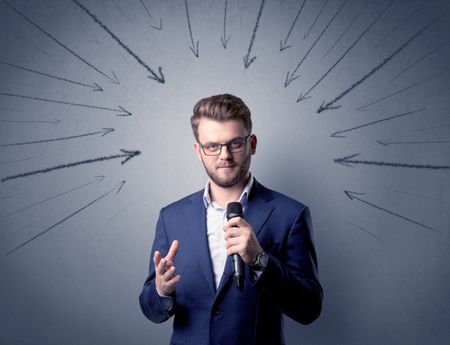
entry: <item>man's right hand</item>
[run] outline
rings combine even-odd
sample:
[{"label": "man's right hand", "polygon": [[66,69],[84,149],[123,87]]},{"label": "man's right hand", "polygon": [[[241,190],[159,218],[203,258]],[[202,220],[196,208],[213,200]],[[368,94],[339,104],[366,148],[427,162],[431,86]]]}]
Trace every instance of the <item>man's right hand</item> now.
[{"label": "man's right hand", "polygon": [[167,255],[162,259],[159,251],[155,251],[154,256],[154,261],[156,277],[156,289],[159,295],[164,296],[168,296],[175,292],[176,284],[180,281],[181,277],[180,275],[175,275],[175,266],[172,264],[178,251],[179,246],[179,242],[174,239]]}]

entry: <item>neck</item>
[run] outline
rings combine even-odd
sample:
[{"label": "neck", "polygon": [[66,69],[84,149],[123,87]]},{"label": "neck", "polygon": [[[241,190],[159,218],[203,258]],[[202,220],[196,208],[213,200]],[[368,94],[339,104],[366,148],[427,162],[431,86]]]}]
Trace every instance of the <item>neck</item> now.
[{"label": "neck", "polygon": [[225,209],[228,203],[238,201],[238,199],[242,193],[248,181],[250,174],[248,174],[246,178],[241,182],[231,187],[226,187],[226,188],[219,186],[210,180],[209,188],[210,196],[211,200],[219,205],[221,207]]}]

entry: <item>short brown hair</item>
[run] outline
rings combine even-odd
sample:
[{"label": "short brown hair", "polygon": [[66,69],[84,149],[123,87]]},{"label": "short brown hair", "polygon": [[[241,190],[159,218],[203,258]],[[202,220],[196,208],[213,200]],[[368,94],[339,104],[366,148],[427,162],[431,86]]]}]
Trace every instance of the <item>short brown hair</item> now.
[{"label": "short brown hair", "polygon": [[216,95],[202,99],[194,106],[193,113],[190,121],[195,138],[198,142],[198,127],[200,119],[203,117],[217,121],[241,120],[249,134],[251,134],[252,127],[251,114],[249,109],[240,98],[230,94],[224,94],[220,95]]}]

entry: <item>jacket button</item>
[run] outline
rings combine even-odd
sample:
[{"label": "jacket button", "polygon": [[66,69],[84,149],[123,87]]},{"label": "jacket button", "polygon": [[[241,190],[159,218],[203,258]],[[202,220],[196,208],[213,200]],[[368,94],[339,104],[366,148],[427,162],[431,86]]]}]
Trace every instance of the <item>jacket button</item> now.
[{"label": "jacket button", "polygon": [[215,316],[219,316],[222,312],[219,308],[215,307],[217,308],[213,308],[212,310],[212,314]]}]

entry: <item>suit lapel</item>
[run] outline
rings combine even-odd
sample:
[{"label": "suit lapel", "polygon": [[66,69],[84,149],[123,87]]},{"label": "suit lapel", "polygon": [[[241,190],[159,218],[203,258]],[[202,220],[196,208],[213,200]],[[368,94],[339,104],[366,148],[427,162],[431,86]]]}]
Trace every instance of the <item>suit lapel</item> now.
[{"label": "suit lapel", "polygon": [[185,228],[189,233],[191,243],[198,260],[209,286],[212,290],[214,294],[216,290],[214,280],[214,276],[211,261],[209,247],[207,238],[206,219],[206,210],[203,203],[203,192],[198,192],[190,198],[191,203],[186,207],[184,217],[183,217],[186,222]]}]

